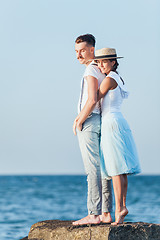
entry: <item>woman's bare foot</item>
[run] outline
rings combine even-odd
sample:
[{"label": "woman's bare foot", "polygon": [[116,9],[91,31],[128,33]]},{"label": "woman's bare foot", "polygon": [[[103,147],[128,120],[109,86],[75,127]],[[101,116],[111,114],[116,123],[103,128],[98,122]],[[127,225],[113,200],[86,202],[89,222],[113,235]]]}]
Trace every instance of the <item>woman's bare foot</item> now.
[{"label": "woman's bare foot", "polygon": [[122,211],[123,212],[121,212],[124,217],[128,214],[128,209],[125,207],[124,206]]},{"label": "woman's bare foot", "polygon": [[99,215],[89,215],[77,221],[71,223],[74,225],[78,225],[93,224],[98,224],[102,221],[101,220]]},{"label": "woman's bare foot", "polygon": [[128,214],[128,210],[125,206],[122,211],[118,212],[115,213],[115,222],[112,223],[112,225],[115,225],[122,224],[124,221],[125,216]]},{"label": "woman's bare foot", "polygon": [[112,222],[112,218],[110,212],[103,212],[102,215],[100,215],[101,222],[106,223],[111,223]]}]

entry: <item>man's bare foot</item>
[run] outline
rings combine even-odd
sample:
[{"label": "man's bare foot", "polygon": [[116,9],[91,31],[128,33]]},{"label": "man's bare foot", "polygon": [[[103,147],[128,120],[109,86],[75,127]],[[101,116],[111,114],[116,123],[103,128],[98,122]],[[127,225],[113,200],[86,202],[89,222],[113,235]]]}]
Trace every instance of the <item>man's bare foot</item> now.
[{"label": "man's bare foot", "polygon": [[118,212],[115,213],[115,222],[112,223],[112,225],[115,225],[122,224],[124,221],[125,216],[128,214],[128,210],[125,206],[122,211]]},{"label": "man's bare foot", "polygon": [[111,223],[112,222],[112,218],[110,212],[103,212],[102,215],[100,215],[101,222],[106,223]]},{"label": "man's bare foot", "polygon": [[74,225],[78,225],[93,224],[99,224],[101,221],[100,217],[98,216],[100,215],[89,215],[77,221],[71,223]]}]

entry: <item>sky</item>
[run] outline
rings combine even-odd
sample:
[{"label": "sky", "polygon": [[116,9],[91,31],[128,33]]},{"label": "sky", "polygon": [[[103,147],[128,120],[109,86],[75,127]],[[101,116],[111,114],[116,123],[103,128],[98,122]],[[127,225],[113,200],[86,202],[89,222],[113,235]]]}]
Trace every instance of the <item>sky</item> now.
[{"label": "sky", "polygon": [[160,85],[159,77],[160,31],[160,17],[159,13],[160,5],[160,0],[117,0],[113,1],[103,0],[83,0],[79,1],[71,0],[0,0],[0,130],[0,174],[84,174],[84,169],[78,144],[77,137],[73,135],[72,125],[77,113],[77,104],[79,96],[81,77],[85,68],[76,60],[74,45],[76,37],[82,34],[91,33],[96,37],[96,50],[107,46],[116,48],[118,55],[125,57],[120,60],[119,72],[127,84],[130,94],[129,98],[123,104],[122,111],[132,130],[137,146],[143,174],[160,174],[160,159],[159,155],[160,143],[160,99],[159,95]]}]

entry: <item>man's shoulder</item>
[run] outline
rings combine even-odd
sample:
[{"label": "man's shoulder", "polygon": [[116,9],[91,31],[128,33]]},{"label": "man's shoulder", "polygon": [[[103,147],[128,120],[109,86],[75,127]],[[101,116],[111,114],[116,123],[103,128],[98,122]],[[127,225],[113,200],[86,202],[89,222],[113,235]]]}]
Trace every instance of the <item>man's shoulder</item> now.
[{"label": "man's shoulder", "polygon": [[100,70],[96,64],[91,64],[87,66],[84,73],[84,76],[89,76],[90,75],[96,78],[97,78],[101,77],[99,76],[102,75],[101,71]]},{"label": "man's shoulder", "polygon": [[97,64],[96,63],[93,63],[89,64],[86,68],[86,69],[90,69],[93,70],[91,69],[99,70],[100,71]]}]

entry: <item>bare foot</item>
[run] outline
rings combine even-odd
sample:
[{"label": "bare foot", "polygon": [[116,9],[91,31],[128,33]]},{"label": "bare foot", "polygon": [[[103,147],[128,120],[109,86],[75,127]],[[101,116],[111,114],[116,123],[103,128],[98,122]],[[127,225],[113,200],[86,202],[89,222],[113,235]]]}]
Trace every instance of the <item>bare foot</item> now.
[{"label": "bare foot", "polygon": [[128,210],[125,206],[124,209],[122,211],[118,212],[115,213],[115,222],[112,223],[112,225],[115,225],[122,224],[124,221],[125,216],[128,214]]},{"label": "bare foot", "polygon": [[123,212],[121,212],[124,217],[128,214],[128,210],[125,206],[122,211]]},{"label": "bare foot", "polygon": [[79,220],[72,223],[73,225],[77,225],[92,224],[99,224],[101,221],[99,215],[89,215]]},{"label": "bare foot", "polygon": [[111,223],[112,222],[112,218],[110,212],[103,212],[102,215],[100,215],[101,222],[106,223]]}]

